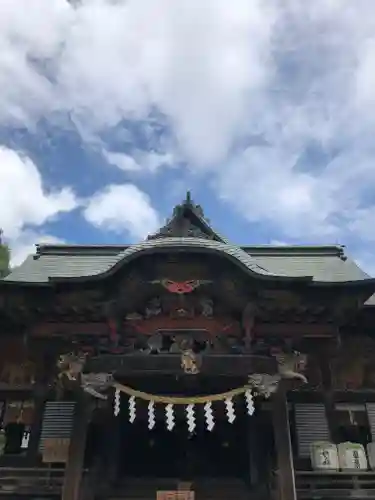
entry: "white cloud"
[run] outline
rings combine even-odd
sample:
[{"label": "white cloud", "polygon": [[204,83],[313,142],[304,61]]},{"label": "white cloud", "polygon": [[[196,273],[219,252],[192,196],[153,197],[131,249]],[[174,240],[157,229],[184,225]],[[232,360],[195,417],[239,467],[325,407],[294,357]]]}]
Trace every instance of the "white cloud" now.
[{"label": "white cloud", "polygon": [[[33,0],[33,10],[29,8],[30,0],[3,0],[0,4],[0,123],[31,124],[57,110],[70,112],[82,128],[93,132],[113,126],[124,120],[147,118],[151,109],[160,112],[171,126],[179,151],[166,159],[125,155],[108,151],[107,160],[128,172],[158,172],[163,164],[170,165],[177,157],[187,161],[191,169],[205,170],[216,187],[218,196],[227,200],[249,220],[265,222],[277,228],[281,238],[319,240],[355,238],[363,242],[370,241],[374,207],[375,178],[373,137],[375,122],[375,23],[373,0],[316,0],[309,2],[294,0],[279,1],[217,0],[130,0],[126,1],[84,0],[76,10],[64,0]],[[114,201],[117,188],[112,187],[99,197],[111,214],[107,220],[91,204],[94,215],[90,220],[109,221],[115,229],[134,222],[119,223]],[[309,154],[303,169],[301,163],[311,144],[328,159],[319,161]],[[245,148],[238,145],[245,136],[253,138]],[[152,227],[153,216],[146,210],[144,217]],[[140,234],[138,222],[134,223],[133,234]]]},{"label": "white cloud", "polygon": [[121,185],[112,185],[108,186],[102,191],[97,193],[90,199],[84,212],[84,215],[88,222],[100,228],[116,232],[121,234],[127,231],[136,240],[141,239],[154,232],[159,226],[159,218],[156,210],[152,207],[150,198],[142,191],[132,184],[123,184]]},{"label": "white cloud", "polygon": [[16,239],[27,226],[40,226],[60,213],[73,210],[79,204],[70,188],[48,192],[44,189],[40,172],[30,158],[23,156],[12,150],[0,146],[0,197],[3,208],[0,213],[0,226],[8,239]]},{"label": "white cloud", "polygon": [[109,164],[116,166],[120,169],[126,172],[134,172],[141,171],[142,169],[141,165],[138,164],[133,157],[123,153],[111,152],[104,151],[104,155]]},{"label": "white cloud", "polygon": [[30,231],[26,231],[21,234],[19,238],[13,240],[11,248],[11,263],[12,267],[20,265],[26,258],[29,255],[35,254],[36,248],[35,249],[36,244],[61,244],[65,243],[65,241],[52,235],[45,234],[40,232]]},{"label": "white cloud", "polygon": [[[10,0],[4,0],[0,6],[0,76],[0,121],[19,120],[23,123],[59,109],[71,112],[86,127],[93,129],[114,125],[124,118],[146,117],[151,109],[156,108],[168,117],[183,152],[188,158],[199,163],[215,161],[225,153],[246,119],[246,104],[251,93],[259,90],[267,77],[270,35],[274,19],[274,9],[267,8],[261,0],[236,0],[230,3],[226,0],[206,0],[203,6],[201,0],[158,0],[134,0],[113,2],[106,0],[82,0],[80,8],[75,9],[64,0],[34,0],[33,12],[28,14],[28,0],[21,0],[16,4]],[[53,79],[46,79],[39,70],[41,66],[52,73]],[[35,67],[35,60],[42,63]]]},{"label": "white cloud", "polygon": [[5,237],[12,247],[14,261],[19,263],[19,257],[25,253],[23,249],[37,242],[36,233],[29,229],[39,227],[59,214],[73,210],[79,204],[70,188],[48,192],[44,189],[41,176],[36,166],[30,159],[4,147],[0,147],[0,198],[2,206],[0,213],[0,226],[4,232]]},{"label": "white cloud", "polygon": [[134,153],[134,157],[124,153],[113,152],[107,151],[103,151],[103,154],[109,164],[117,167],[125,172],[142,172],[147,171],[151,173],[157,173],[161,167],[174,167],[173,163],[175,158],[172,154],[164,154],[153,152],[143,152],[139,151]]}]

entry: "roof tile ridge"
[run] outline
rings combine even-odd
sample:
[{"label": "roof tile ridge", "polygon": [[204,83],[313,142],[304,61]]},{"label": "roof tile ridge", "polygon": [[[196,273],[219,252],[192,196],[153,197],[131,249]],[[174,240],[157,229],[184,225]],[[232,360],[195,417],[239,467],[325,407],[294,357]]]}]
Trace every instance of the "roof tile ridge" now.
[{"label": "roof tile ridge", "polygon": [[[189,246],[189,245],[199,247],[199,244],[219,248],[227,249],[228,253],[238,253],[242,258],[242,262],[248,264],[254,271],[254,272],[270,276],[279,277],[289,277],[284,274],[275,274],[259,265],[253,258],[253,257],[246,252],[238,245],[214,240],[208,240],[204,238],[194,237],[170,237],[169,236],[155,240],[146,240],[142,242],[133,244],[126,249],[118,254],[108,268],[109,269],[131,254],[148,247],[153,248],[172,245],[178,243]],[[239,256],[233,255],[235,257]]]}]

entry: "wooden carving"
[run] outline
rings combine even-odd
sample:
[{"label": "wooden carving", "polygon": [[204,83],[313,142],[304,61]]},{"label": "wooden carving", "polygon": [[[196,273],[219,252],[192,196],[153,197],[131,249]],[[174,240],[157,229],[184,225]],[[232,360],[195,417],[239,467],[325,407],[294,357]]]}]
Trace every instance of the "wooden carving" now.
[{"label": "wooden carving", "polygon": [[201,358],[195,353],[194,353],[192,349],[188,349],[184,351],[183,352],[181,356],[181,366],[184,372],[184,373],[188,374],[195,375],[199,373],[200,369]]},{"label": "wooden carving", "polygon": [[250,301],[246,306],[243,312],[242,320],[242,324],[245,334],[245,344],[246,350],[250,350],[253,335],[253,331],[255,323],[256,305]]},{"label": "wooden carving", "polygon": [[210,283],[210,281],[204,280],[188,280],[180,282],[170,280],[171,279],[167,279],[156,280],[152,281],[152,284],[160,284],[167,290],[171,293],[178,294],[188,294],[194,291],[195,289],[204,284]]},{"label": "wooden carving", "polygon": [[363,357],[352,356],[354,357],[338,358],[333,362],[333,385],[336,390],[354,390],[362,388],[364,385],[365,365]]},{"label": "wooden carving", "polygon": [[305,375],[300,372],[304,371],[307,364],[307,356],[304,354],[298,352],[286,353],[280,351],[280,352],[275,353],[275,357],[278,363],[278,370],[281,378],[288,379],[297,379],[303,382],[303,383],[307,383],[308,381]]},{"label": "wooden carving", "polygon": [[146,335],[151,335],[160,330],[204,330],[215,336],[219,333],[223,333],[225,332],[231,335],[241,336],[241,329],[239,323],[230,318],[215,318],[204,316],[203,315],[198,317],[179,317],[175,318],[160,316],[143,319],[128,319],[126,323],[129,328]]},{"label": "wooden carving", "polygon": [[2,369],[0,377],[1,382],[6,383],[12,385],[22,385],[31,384],[35,382],[35,374],[36,368],[35,364],[30,361],[27,361],[22,363],[10,362],[5,362]]},{"label": "wooden carving", "polygon": [[371,339],[364,337],[359,342],[358,338],[345,338],[335,359],[332,360],[332,377],[335,390],[354,390],[362,388],[366,386],[371,387],[371,374],[374,358],[375,360],[375,342]]},{"label": "wooden carving", "polygon": [[68,353],[70,354],[61,355],[57,362],[57,367],[59,371],[58,377],[61,381],[65,377],[71,381],[78,381],[82,372],[86,359],[86,355],[77,355],[73,353]]}]

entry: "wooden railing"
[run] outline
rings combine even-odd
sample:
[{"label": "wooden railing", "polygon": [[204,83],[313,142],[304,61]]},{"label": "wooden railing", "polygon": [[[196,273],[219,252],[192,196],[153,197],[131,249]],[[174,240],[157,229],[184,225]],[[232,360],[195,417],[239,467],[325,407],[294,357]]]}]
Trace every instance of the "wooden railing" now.
[{"label": "wooden railing", "polygon": [[36,495],[44,495],[46,494],[57,495],[61,494],[65,470],[64,468],[41,468],[0,467],[0,495],[21,495],[25,494]]},{"label": "wooden railing", "polygon": [[299,500],[320,499],[342,499],[346,498],[367,499],[375,499],[375,472],[371,471],[341,472],[302,471],[301,471],[296,471],[296,482],[297,496]]}]

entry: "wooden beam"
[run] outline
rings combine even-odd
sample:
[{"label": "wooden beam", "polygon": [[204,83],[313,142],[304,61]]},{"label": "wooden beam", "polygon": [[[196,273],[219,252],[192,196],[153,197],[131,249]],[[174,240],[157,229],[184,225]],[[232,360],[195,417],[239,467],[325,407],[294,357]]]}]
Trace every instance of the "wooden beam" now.
[{"label": "wooden beam", "polygon": [[295,481],[294,465],[290,431],[289,413],[286,395],[286,388],[283,380],[280,382],[277,392],[273,396],[273,423],[277,458],[278,470],[278,500],[297,500]]},{"label": "wooden beam", "polygon": [[[114,354],[95,357],[88,360],[85,366],[85,372],[108,372],[115,373],[120,376],[125,376],[139,374],[178,374],[183,375],[183,370],[181,366],[181,356],[172,354],[164,355],[118,355]],[[266,373],[275,374],[277,371],[277,363],[274,357],[238,354],[240,355],[210,355],[202,356],[202,361],[200,369],[200,374],[221,375],[246,376],[252,373]]]},{"label": "wooden beam", "polygon": [[[300,337],[333,337],[337,335],[338,331],[337,327],[332,324],[282,323],[271,323],[269,324],[261,323],[254,326],[254,336],[265,337],[269,336]],[[103,336],[108,335],[108,325],[103,322],[42,322],[33,327],[28,333],[33,337],[65,336],[69,337],[76,336]]]},{"label": "wooden beam", "polygon": [[88,427],[91,411],[91,406],[89,402],[89,397],[81,390],[78,395],[71,438],[68,460],[66,467],[62,495],[62,500],[79,500],[81,491],[81,482],[83,473],[84,457]]}]

